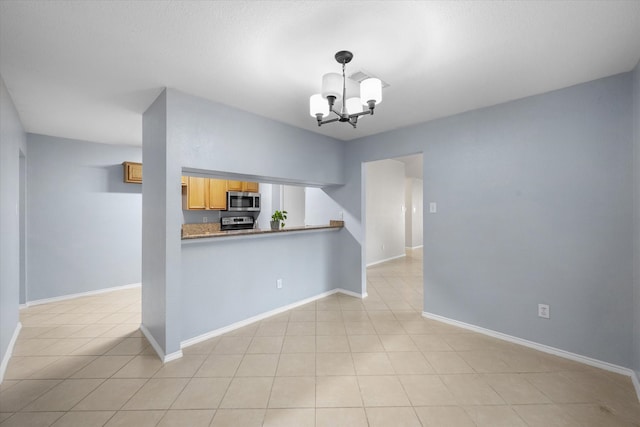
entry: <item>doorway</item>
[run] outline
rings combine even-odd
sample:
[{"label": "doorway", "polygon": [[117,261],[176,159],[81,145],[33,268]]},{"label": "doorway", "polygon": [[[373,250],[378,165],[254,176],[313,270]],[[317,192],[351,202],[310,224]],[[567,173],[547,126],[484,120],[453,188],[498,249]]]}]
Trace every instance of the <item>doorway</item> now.
[{"label": "doorway", "polygon": [[422,272],[423,224],[423,154],[412,155],[386,159],[363,164],[362,178],[364,242],[363,247],[363,290],[370,296],[378,298],[391,309],[404,310],[423,310],[423,276]]}]

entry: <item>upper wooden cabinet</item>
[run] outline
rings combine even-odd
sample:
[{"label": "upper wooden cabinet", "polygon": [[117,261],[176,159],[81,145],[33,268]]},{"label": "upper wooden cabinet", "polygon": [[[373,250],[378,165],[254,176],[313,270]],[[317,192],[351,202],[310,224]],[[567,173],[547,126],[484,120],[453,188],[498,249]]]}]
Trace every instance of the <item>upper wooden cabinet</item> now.
[{"label": "upper wooden cabinet", "polygon": [[259,192],[259,183],[257,182],[243,182],[242,189],[242,191],[247,192]]},{"label": "upper wooden cabinet", "polygon": [[197,177],[182,177],[186,179],[187,184],[183,189],[183,210],[222,210],[226,209],[227,199],[227,180],[213,179]]},{"label": "upper wooden cabinet", "polygon": [[248,182],[207,178],[182,176],[183,194],[183,210],[223,210],[227,209],[227,191],[259,192],[259,184],[256,182]]},{"label": "upper wooden cabinet", "polygon": [[243,183],[242,181],[228,180],[227,183],[227,191],[243,191]]},{"label": "upper wooden cabinet", "polygon": [[208,209],[218,209],[223,210],[227,208],[227,187],[228,183],[227,180],[215,179],[209,179],[208,198]]},{"label": "upper wooden cabinet", "polygon": [[188,177],[186,189],[186,194],[183,198],[183,209],[196,209],[198,210],[207,209],[208,183],[209,179],[198,177]]},{"label": "upper wooden cabinet", "polygon": [[129,183],[142,183],[142,163],[130,162],[123,162],[124,182]]}]

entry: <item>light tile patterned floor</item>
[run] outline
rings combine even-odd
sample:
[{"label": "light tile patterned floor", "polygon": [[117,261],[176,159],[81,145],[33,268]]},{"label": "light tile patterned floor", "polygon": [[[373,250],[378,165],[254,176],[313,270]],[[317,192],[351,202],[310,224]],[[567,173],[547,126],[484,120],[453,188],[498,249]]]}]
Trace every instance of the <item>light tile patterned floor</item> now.
[{"label": "light tile patterned floor", "polygon": [[262,426],[373,426],[640,426],[640,409],[632,384],[628,378],[422,318],[422,251],[410,251],[406,258],[368,268],[368,298],[363,301],[342,295],[331,296],[230,333],[184,349],[184,358],[162,365],[138,330],[140,319],[140,290],[130,290],[31,307],[21,312],[22,330],[0,392],[0,426],[53,426]]}]

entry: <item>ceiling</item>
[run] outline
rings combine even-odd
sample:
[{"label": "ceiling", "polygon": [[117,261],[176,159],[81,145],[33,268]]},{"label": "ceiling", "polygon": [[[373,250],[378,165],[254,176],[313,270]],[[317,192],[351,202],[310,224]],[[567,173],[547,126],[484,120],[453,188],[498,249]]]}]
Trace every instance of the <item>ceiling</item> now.
[{"label": "ceiling", "polygon": [[[640,1],[511,1],[507,2],[461,1],[125,1],[0,1],[0,70],[27,132],[116,144],[141,145],[141,115],[164,87],[170,87],[331,137],[348,140],[589,81],[633,69],[640,58]],[[362,117],[356,130],[339,122],[318,128],[308,111],[308,96],[319,92],[322,74],[341,71],[333,56],[345,48],[356,55],[347,68],[347,75],[363,70],[389,83],[374,117]]]}]

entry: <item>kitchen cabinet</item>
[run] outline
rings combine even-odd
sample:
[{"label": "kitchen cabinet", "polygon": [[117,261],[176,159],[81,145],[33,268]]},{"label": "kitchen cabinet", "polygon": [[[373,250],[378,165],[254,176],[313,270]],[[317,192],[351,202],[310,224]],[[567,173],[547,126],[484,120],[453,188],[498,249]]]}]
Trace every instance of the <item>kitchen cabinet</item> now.
[{"label": "kitchen cabinet", "polygon": [[183,210],[223,210],[227,209],[227,191],[259,192],[259,183],[255,182],[247,182],[230,180],[184,176],[182,177],[183,195]]},{"label": "kitchen cabinet", "polygon": [[142,163],[132,162],[123,162],[124,178],[124,183],[142,183]]},{"label": "kitchen cabinet", "polygon": [[259,184],[256,182],[248,182],[233,180],[227,180],[227,191],[250,192],[259,192]]},{"label": "kitchen cabinet", "polygon": [[223,210],[227,208],[227,187],[228,183],[227,180],[217,179],[209,179],[208,186],[208,209],[212,209]]},{"label": "kitchen cabinet", "polygon": [[258,182],[243,182],[242,185],[242,191],[247,192],[259,192],[259,186]]},{"label": "kitchen cabinet", "polygon": [[228,180],[227,183],[227,191],[239,191],[237,192],[243,191],[243,183],[242,181]]},{"label": "kitchen cabinet", "polygon": [[227,197],[226,198],[227,186],[227,180],[213,179],[197,177],[183,177],[186,181],[186,185],[183,189],[183,210],[222,210],[226,209]]},{"label": "kitchen cabinet", "polygon": [[183,209],[192,210],[192,209],[199,210],[207,209],[208,184],[209,178],[193,177],[189,176],[187,179],[186,193],[183,197]]}]

